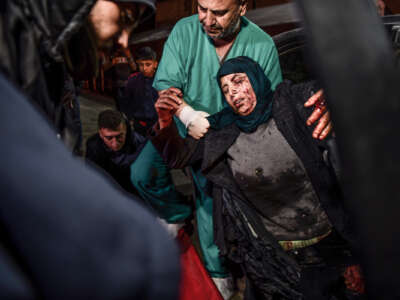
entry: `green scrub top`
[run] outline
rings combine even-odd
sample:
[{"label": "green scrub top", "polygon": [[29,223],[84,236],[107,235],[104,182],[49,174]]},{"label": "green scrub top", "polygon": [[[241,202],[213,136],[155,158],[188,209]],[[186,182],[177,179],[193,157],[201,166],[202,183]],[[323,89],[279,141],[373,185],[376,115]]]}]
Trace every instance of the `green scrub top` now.
[{"label": "green scrub top", "polygon": [[[157,90],[162,90],[172,87],[178,88],[183,92],[185,101],[196,110],[204,111],[210,114],[214,114],[222,109],[223,97],[216,79],[216,75],[220,65],[219,59],[212,41],[204,31],[198,19],[198,15],[194,15],[181,20],[176,24],[164,46],[163,54],[152,86]],[[233,58],[239,56],[248,56],[260,64],[271,84],[273,90],[282,81],[282,77],[279,62],[277,51],[272,38],[256,25],[244,17],[241,17],[241,29],[233,45],[225,59]]]}]

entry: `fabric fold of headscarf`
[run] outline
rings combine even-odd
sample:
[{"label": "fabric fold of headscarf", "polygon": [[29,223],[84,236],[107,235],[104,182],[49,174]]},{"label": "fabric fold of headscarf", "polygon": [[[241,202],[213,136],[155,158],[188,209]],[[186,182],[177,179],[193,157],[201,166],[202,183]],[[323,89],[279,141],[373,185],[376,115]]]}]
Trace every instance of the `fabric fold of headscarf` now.
[{"label": "fabric fold of headscarf", "polygon": [[253,112],[246,116],[241,116],[233,111],[227,102],[224,102],[224,108],[219,112],[207,118],[212,128],[219,130],[233,123],[235,123],[241,131],[248,133],[253,132],[257,129],[259,125],[268,121],[271,115],[272,107],[272,97],[273,93],[271,87],[271,83],[258,63],[245,56],[235,57],[224,62],[217,73],[217,77],[218,83],[221,89],[220,79],[224,76],[235,73],[245,73],[248,77],[256,96],[257,102]]}]

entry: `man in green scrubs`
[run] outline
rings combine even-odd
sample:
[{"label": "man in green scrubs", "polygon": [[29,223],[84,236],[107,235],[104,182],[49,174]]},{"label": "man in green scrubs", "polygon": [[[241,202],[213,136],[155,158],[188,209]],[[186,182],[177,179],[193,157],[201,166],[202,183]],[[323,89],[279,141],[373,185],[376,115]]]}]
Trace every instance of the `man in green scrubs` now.
[{"label": "man in green scrubs", "polygon": [[[216,75],[221,63],[227,59],[239,56],[247,56],[258,62],[262,66],[273,90],[282,80],[277,51],[272,38],[256,25],[243,16],[247,9],[247,0],[198,0],[198,14],[182,19],[176,24],[164,46],[163,54],[153,84],[154,88],[161,93],[173,92],[181,96],[187,106],[178,116],[181,120],[176,119],[182,135],[189,134],[196,138],[201,138],[207,130],[209,125],[205,117],[209,114],[214,114],[222,109],[223,98],[216,79]],[[136,161],[131,167],[132,181],[141,194],[158,212],[167,222],[172,223],[182,221],[191,214],[190,204],[182,203],[176,195],[167,169],[161,158],[152,144],[148,143]],[[196,202],[196,214],[200,243],[206,268],[213,278],[226,278],[227,274],[218,255],[218,249],[213,242],[212,199],[205,194],[207,181],[201,174],[192,173],[198,190]],[[214,279],[224,298],[228,299],[230,294],[226,286],[226,281]],[[154,186],[150,183],[164,183],[165,185]]]}]

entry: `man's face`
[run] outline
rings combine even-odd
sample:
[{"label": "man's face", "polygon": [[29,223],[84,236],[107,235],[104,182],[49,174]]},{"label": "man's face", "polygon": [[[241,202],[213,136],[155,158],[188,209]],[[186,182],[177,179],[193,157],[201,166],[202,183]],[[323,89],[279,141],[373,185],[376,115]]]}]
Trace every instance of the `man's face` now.
[{"label": "man's face", "polygon": [[118,130],[112,130],[107,128],[103,128],[99,129],[99,134],[105,145],[110,149],[114,151],[118,151],[124,146],[126,139],[126,133],[127,131],[125,123],[121,123],[117,129]]},{"label": "man's face", "polygon": [[198,13],[199,19],[207,35],[214,40],[222,40],[231,38],[238,31],[240,24],[240,17],[245,14],[247,6],[246,1],[241,2],[241,5],[238,4],[238,0],[198,0]]},{"label": "man's face", "polygon": [[137,64],[141,73],[146,77],[152,78],[154,75],[156,71],[157,65],[158,67],[158,62],[155,60],[136,60]]},{"label": "man's face", "polygon": [[112,48],[114,43],[117,43],[125,49],[128,45],[129,37],[135,26],[135,22],[138,17],[144,11],[145,7],[134,3],[120,3],[112,1],[98,0],[92,9],[89,15],[89,20],[93,28],[96,38],[97,44],[100,49],[108,49]]},{"label": "man's face", "polygon": [[257,102],[257,99],[254,91],[246,73],[234,73],[221,77],[221,88],[227,102],[234,111],[236,113],[242,116],[246,116],[253,112]]}]

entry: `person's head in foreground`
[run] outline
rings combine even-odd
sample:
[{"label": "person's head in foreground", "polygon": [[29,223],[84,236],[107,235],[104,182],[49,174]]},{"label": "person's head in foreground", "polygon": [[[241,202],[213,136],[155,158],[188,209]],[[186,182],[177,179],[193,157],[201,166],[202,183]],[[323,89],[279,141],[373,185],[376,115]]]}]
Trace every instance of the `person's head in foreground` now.
[{"label": "person's head in foreground", "polygon": [[121,0],[117,1],[103,0],[97,0],[90,11],[83,26],[80,27],[63,46],[63,56],[69,70],[75,78],[86,79],[96,75],[98,71],[98,51],[109,54],[119,47],[123,48],[127,48],[133,31],[140,23],[154,13],[155,7],[155,0]]}]

